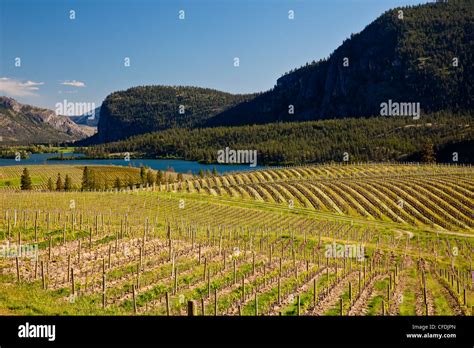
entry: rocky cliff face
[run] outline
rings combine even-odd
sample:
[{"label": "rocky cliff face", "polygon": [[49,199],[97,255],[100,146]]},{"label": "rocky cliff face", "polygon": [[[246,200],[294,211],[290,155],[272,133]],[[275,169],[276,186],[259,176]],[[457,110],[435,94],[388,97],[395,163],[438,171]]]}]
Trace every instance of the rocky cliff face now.
[{"label": "rocky cliff face", "polygon": [[91,135],[91,131],[77,125],[65,116],[57,115],[54,111],[22,104],[11,98],[7,97],[0,97],[0,136],[2,139],[2,143],[15,143],[19,144],[42,143],[46,143],[69,142],[81,139]]},{"label": "rocky cliff face", "polygon": [[123,139],[127,137],[128,130],[127,132],[128,125],[120,120],[116,113],[113,112],[107,103],[103,103],[106,104],[101,108],[100,115],[98,123],[98,132],[95,137],[99,143],[108,142],[117,139]]},{"label": "rocky cliff face", "polygon": [[[455,4],[440,3],[390,10],[369,25],[360,33],[353,35],[334,51],[328,59],[307,65],[281,77],[273,89],[261,95],[246,105],[239,105],[224,112],[209,120],[207,125],[238,125],[279,121],[315,120],[325,118],[361,117],[380,115],[380,104],[389,100],[401,102],[419,102],[423,112],[473,110],[472,87],[473,65],[472,24],[474,20],[474,6],[465,1]],[[289,113],[290,104],[294,109],[294,114]]]}]

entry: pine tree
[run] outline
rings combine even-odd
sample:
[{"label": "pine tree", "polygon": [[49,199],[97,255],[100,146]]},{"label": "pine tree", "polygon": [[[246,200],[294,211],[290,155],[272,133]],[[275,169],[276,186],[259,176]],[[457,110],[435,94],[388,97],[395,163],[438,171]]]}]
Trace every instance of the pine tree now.
[{"label": "pine tree", "polygon": [[71,179],[67,173],[66,175],[64,185],[64,189],[65,191],[69,191],[72,190],[72,183]]},{"label": "pine tree", "polygon": [[117,189],[121,189],[122,186],[121,181],[119,177],[116,177],[114,184],[114,188]]},{"label": "pine tree", "polygon": [[204,177],[204,173],[203,169],[200,169],[199,172],[199,177],[202,178]]},{"label": "pine tree", "polygon": [[436,162],[436,158],[434,150],[433,143],[431,142],[426,142],[423,146],[421,153],[421,161],[425,163],[434,163]]},{"label": "pine tree", "polygon": [[162,184],[163,182],[163,172],[160,170],[157,171],[156,179],[156,183],[158,184]]},{"label": "pine tree", "polygon": [[53,191],[54,190],[54,186],[51,176],[48,180],[47,186],[49,191]]},{"label": "pine tree", "polygon": [[23,173],[21,176],[21,190],[30,190],[32,189],[32,185],[31,178],[29,172],[27,168],[24,168]]},{"label": "pine tree", "polygon": [[140,174],[141,182],[143,185],[146,181],[146,170],[144,166],[141,166],[140,169]]},{"label": "pine tree", "polygon": [[215,166],[214,166],[212,171],[212,175],[215,176],[219,175],[218,174],[218,173]]},{"label": "pine tree", "polygon": [[56,183],[56,191],[62,191],[63,189],[63,184],[60,173],[58,173],[58,175]]},{"label": "pine tree", "polygon": [[154,173],[150,170],[148,170],[146,176],[146,180],[147,184],[151,186],[155,181],[155,177]]},{"label": "pine tree", "polygon": [[182,173],[178,173],[177,176],[177,178],[178,182],[182,182],[183,180],[183,174]]},{"label": "pine tree", "polygon": [[90,170],[86,165],[83,170],[83,174],[81,184],[81,190],[87,190],[91,189],[91,175]]}]

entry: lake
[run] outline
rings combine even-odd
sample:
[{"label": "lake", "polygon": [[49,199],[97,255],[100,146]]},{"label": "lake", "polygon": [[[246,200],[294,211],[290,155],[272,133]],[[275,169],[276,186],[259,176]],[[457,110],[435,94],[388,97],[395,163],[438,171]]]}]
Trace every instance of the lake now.
[{"label": "lake", "polygon": [[[165,159],[130,159],[130,161],[126,161],[122,159],[102,159],[80,160],[47,160],[48,158],[61,156],[59,153],[49,153],[45,154],[33,154],[27,159],[21,159],[19,162],[14,159],[0,159],[0,166],[25,165],[98,165],[108,165],[129,166],[129,164],[134,167],[146,166],[156,170],[166,170],[170,168],[177,172],[198,174],[201,169],[205,171],[208,170],[212,171],[214,166],[219,173],[238,171],[252,170],[262,168],[261,166],[251,167],[248,165],[237,165],[203,164],[193,161]],[[73,153],[65,153],[63,157],[72,156],[83,156],[83,154]]]}]

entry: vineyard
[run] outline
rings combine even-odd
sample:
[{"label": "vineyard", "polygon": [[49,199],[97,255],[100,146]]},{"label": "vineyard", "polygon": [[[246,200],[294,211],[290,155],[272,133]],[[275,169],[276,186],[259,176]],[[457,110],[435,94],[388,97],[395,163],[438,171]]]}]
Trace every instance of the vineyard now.
[{"label": "vineyard", "polygon": [[455,229],[470,229],[474,228],[473,208],[474,172],[471,167],[412,165],[364,165],[349,166],[333,165],[300,167],[272,170],[261,170],[210,178],[198,179],[187,183],[186,191],[240,199],[252,199],[263,202],[277,203],[366,218],[370,220],[384,220],[420,226],[425,225],[438,228]]},{"label": "vineyard", "polygon": [[[49,179],[55,181],[59,173],[64,178],[67,174],[71,179],[74,190],[80,190],[84,166],[68,165],[27,165],[31,176],[33,187],[36,190],[46,190]],[[114,182],[117,178],[124,184],[130,182],[136,185],[141,181],[139,168],[132,167],[112,166],[103,165],[99,166],[88,166],[92,174],[102,187],[109,188],[113,186]],[[18,166],[6,166],[0,168],[0,189],[14,191],[20,189],[20,178],[24,166],[16,165]],[[175,179],[177,174],[173,172],[166,172],[167,175]],[[188,176],[188,173],[183,176]]]},{"label": "vineyard", "polygon": [[396,165],[365,165],[333,165],[270,169],[202,178],[132,189],[110,190],[99,192],[22,192],[0,191],[0,243],[3,253],[0,263],[0,314],[137,315],[389,315],[472,315],[474,300],[472,273],[474,187],[473,174],[471,167]]}]

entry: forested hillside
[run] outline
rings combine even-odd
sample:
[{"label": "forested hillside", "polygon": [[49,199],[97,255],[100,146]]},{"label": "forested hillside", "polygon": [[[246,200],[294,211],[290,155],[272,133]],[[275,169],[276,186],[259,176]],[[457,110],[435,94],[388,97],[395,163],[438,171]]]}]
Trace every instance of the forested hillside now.
[{"label": "forested hillside", "polygon": [[[285,123],[234,127],[221,127],[198,129],[173,129],[132,137],[126,140],[93,147],[87,150],[90,156],[106,156],[110,153],[123,152],[135,152],[143,156],[151,158],[172,156],[192,160],[215,162],[217,158],[217,151],[226,147],[237,149],[254,149],[258,151],[258,164],[295,164],[334,161],[339,162],[343,161],[343,154],[347,152],[349,162],[364,161],[384,161],[397,160],[453,162],[453,152],[458,152],[458,163],[474,163],[474,133],[471,114],[457,115],[439,113],[417,121],[407,118],[384,117]],[[428,159],[422,157],[428,155]]]},{"label": "forested hillside", "polygon": [[[472,91],[474,32],[474,2],[435,3],[389,10],[365,28],[362,32],[353,35],[334,51],[328,59],[306,65],[281,77],[274,89],[263,94],[248,103],[241,104],[209,120],[207,125],[238,125],[282,121],[311,120],[325,118],[366,117],[380,114],[380,104],[389,100],[420,103],[420,108],[424,114],[442,110],[456,111],[473,109]],[[289,105],[294,106],[294,114],[289,113]]]},{"label": "forested hillside", "polygon": [[237,104],[252,97],[252,95],[234,95],[214,90],[195,87],[143,86],[129,89],[125,91],[115,92],[109,95],[102,104],[98,126],[99,133],[91,140],[98,142],[107,142],[126,138],[133,135],[177,127],[193,127],[203,123],[208,119],[229,107]]},{"label": "forested hillside", "polygon": [[101,111],[97,134],[88,143],[103,143],[127,138],[131,136],[171,128],[184,127],[188,128],[261,124],[279,121],[306,121],[331,118],[367,117],[380,115],[380,104],[389,101],[419,103],[423,115],[442,110],[453,112],[473,111],[472,97],[474,12],[472,1],[450,3],[435,3],[389,10],[369,25],[361,32],[347,39],[326,59],[310,63],[281,77],[273,89],[259,94],[237,95],[195,87],[144,86],[113,93],[105,99]]}]

